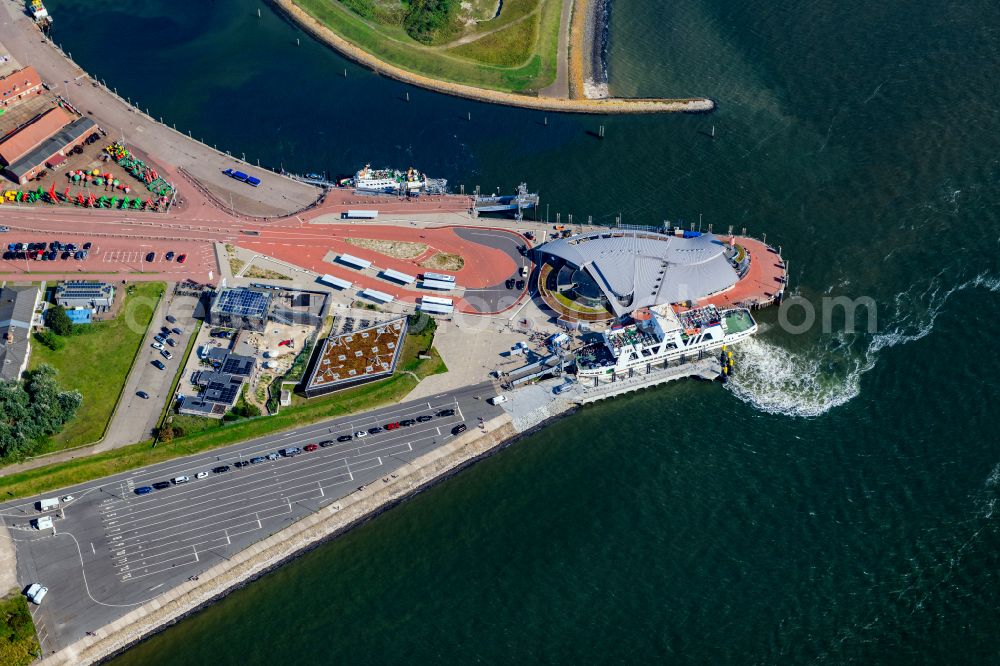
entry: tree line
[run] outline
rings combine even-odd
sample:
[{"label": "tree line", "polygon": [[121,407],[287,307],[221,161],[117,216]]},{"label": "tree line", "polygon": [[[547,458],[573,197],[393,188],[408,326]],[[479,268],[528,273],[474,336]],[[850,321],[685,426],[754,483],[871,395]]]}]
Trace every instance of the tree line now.
[{"label": "tree line", "polygon": [[76,414],[82,403],[82,397],[79,391],[63,391],[56,380],[57,370],[47,365],[43,365],[33,370],[27,371],[19,381],[0,381],[0,460],[19,460],[36,452],[46,438],[59,432]]}]

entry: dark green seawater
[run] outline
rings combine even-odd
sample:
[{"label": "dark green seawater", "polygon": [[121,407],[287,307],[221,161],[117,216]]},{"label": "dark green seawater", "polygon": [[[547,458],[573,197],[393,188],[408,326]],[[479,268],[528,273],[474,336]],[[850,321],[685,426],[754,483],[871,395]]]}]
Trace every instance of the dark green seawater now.
[{"label": "dark green seawater", "polygon": [[[774,311],[760,313],[766,332],[740,350],[736,379],[727,387],[687,382],[580,411],[350,534],[305,556],[114,660],[115,665],[540,662],[827,663],[997,663],[1000,659],[1000,456],[995,341],[1000,315],[1000,5],[990,0],[939,3],[834,1],[747,3],[728,0],[615,2],[608,62],[613,93],[625,95],[710,95],[721,103],[713,116],[579,118],[492,107],[435,95],[371,75],[315,43],[264,7],[235,0],[115,3],[51,1],[56,38],[87,69],[177,128],[263,163],[298,171],[352,172],[365,162],[418,166],[457,185],[509,188],[523,178],[541,191],[551,214],[649,224],[681,218],[763,234],[791,261],[791,291],[817,308],[817,322],[793,334]],[[841,309],[822,326],[823,298],[873,299],[878,323],[869,333],[863,308],[848,324]],[[801,323],[804,309],[797,306],[786,320]],[[588,135],[604,123],[607,139]]]}]

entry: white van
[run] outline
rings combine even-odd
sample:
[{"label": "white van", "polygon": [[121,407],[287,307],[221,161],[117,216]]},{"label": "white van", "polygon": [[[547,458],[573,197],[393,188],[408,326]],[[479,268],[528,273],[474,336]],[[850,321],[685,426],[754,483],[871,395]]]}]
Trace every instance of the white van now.
[{"label": "white van", "polygon": [[488,402],[491,404],[496,405],[507,401],[507,398],[505,394],[501,394],[488,399]]},{"label": "white van", "polygon": [[40,604],[47,593],[47,587],[42,586],[40,583],[34,583],[28,588],[26,595],[29,601],[31,601],[36,604]]},{"label": "white van", "polygon": [[188,476],[184,475],[173,478],[173,483],[176,485],[186,483],[191,479]]}]

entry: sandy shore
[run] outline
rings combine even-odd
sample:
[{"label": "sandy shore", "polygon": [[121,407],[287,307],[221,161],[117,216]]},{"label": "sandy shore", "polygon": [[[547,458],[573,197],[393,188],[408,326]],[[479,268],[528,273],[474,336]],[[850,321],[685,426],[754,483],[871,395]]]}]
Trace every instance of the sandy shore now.
[{"label": "sandy shore", "polygon": [[546,111],[599,114],[686,112],[701,113],[712,111],[716,104],[710,99],[663,99],[655,98],[633,99],[610,98],[600,99],[566,99],[547,97],[537,97],[490,90],[438,80],[408,71],[382,61],[342,38],[294,4],[291,0],[270,0],[274,5],[305,30],[343,55],[381,74],[403,82],[444,93],[479,101]]},{"label": "sandy shore", "polygon": [[455,474],[476,461],[488,456],[528,434],[517,430],[505,414],[486,423],[484,430],[474,429],[398,469],[395,478],[387,477],[390,482],[372,483],[242,551],[199,576],[199,580],[187,582],[130,612],[116,621],[40,662],[48,666],[74,666],[97,663],[125,650],[136,643],[263,575],[299,555],[367,521],[421,491]]}]

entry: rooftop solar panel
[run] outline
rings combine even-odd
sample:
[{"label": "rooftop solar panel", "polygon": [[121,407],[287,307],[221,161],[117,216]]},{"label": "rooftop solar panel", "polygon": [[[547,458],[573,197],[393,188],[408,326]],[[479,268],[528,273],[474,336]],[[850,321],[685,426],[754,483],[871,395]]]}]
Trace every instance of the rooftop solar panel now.
[{"label": "rooftop solar panel", "polygon": [[223,292],[219,299],[217,307],[222,313],[245,317],[261,317],[265,314],[270,297],[260,292],[242,289],[235,289]]}]

